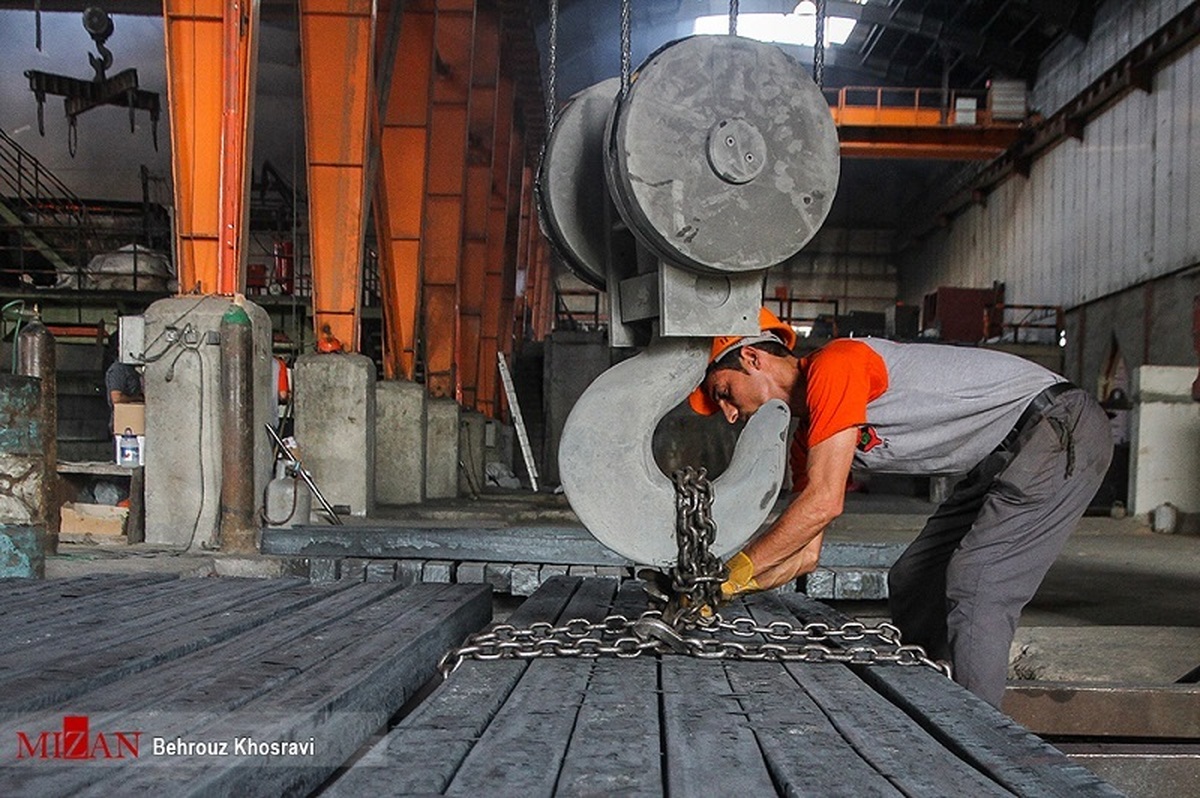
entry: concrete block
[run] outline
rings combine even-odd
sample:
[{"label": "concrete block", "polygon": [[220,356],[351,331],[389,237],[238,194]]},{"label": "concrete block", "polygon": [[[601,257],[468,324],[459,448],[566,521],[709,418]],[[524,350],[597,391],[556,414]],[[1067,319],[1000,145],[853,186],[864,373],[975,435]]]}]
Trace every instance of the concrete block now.
[{"label": "concrete block", "polygon": [[592,577],[597,576],[597,566],[574,565],[570,565],[567,572],[569,576]]},{"label": "concrete block", "polygon": [[485,445],[487,420],[481,413],[463,409],[460,414],[459,427],[459,462],[461,466],[458,477],[458,490],[460,495],[474,495],[480,492],[485,484],[485,474],[486,456]]},{"label": "concrete block", "polygon": [[487,563],[485,570],[485,581],[492,586],[494,593],[500,593],[507,594],[511,593],[512,575],[513,565],[504,563]]},{"label": "concrete block", "polygon": [[340,579],[355,582],[361,582],[365,581],[368,561],[364,559],[354,558],[348,558],[341,561]]},{"label": "concrete block", "polygon": [[321,558],[312,558],[309,562],[309,578],[312,583],[325,583],[337,581],[340,573],[340,560],[330,557],[323,557]]},{"label": "concrete block", "polygon": [[453,399],[428,399],[426,407],[427,419],[425,469],[425,495],[430,499],[458,497],[459,423],[459,407]]},{"label": "concrete block", "polygon": [[454,573],[455,567],[453,561],[441,560],[430,560],[425,562],[422,574],[422,581],[429,583],[452,583],[454,580]]},{"label": "concrete block", "polygon": [[541,566],[539,574],[539,583],[544,583],[555,576],[568,576],[569,566],[565,565],[549,564]]},{"label": "concrete block", "polygon": [[619,566],[596,566],[596,576],[601,577],[608,577],[615,578],[619,580],[624,580],[631,577],[630,569]]},{"label": "concrete block", "polygon": [[347,505],[351,515],[362,517],[373,511],[375,503],[375,471],[376,393],[374,363],[367,357],[356,354],[311,354],[297,358],[293,373],[295,400],[295,436],[299,445],[301,458],[319,489],[331,505]]},{"label": "concrete block", "polygon": [[424,560],[400,560],[397,564],[397,571],[396,580],[406,587],[415,584],[420,583],[422,579],[425,562]]},{"label": "concrete block", "polygon": [[512,566],[510,593],[515,596],[531,596],[540,585],[539,577],[540,566],[536,564],[516,564]]},{"label": "concrete block", "polygon": [[43,528],[31,526],[0,525],[0,579],[15,578],[45,578],[45,561],[42,539],[45,533]]},{"label": "concrete block", "polygon": [[480,562],[462,562],[457,565],[455,581],[458,583],[464,583],[483,584],[487,582],[485,575],[486,567],[486,563]]},{"label": "concrete block", "polygon": [[395,561],[387,560],[375,560],[368,563],[365,570],[365,582],[390,582],[395,581],[396,573],[396,565]]},{"label": "concrete block", "polygon": [[213,564],[215,575],[224,577],[255,578],[265,579],[272,578],[279,578],[286,575],[287,568],[284,560],[279,558],[218,556],[214,558]]},{"label": "concrete block", "polygon": [[806,583],[804,592],[811,598],[818,599],[834,599],[835,581],[834,571],[824,568],[818,568],[811,573],[807,575]]},{"label": "concrete block", "polygon": [[832,570],[834,574],[834,592],[832,598],[847,600],[879,600],[887,598],[887,569],[871,569],[837,568]]},{"label": "concrete block", "polygon": [[426,412],[427,393],[423,385],[405,381],[384,381],[376,384],[375,500],[379,504],[416,504],[425,500]]},{"label": "concrete block", "polygon": [[1129,495],[1131,511],[1136,514],[1148,514],[1160,505],[1169,502],[1184,513],[1200,513],[1200,404],[1191,400],[1191,386],[1196,374],[1196,367],[1142,366],[1134,371]]},{"label": "concrete block", "polygon": [[[145,312],[146,365],[144,370],[146,447],[145,458],[145,542],[195,550],[213,548],[217,542],[221,486],[220,320],[231,304],[227,297],[180,296],[155,301]],[[237,479],[253,478],[256,496],[261,497],[271,476],[273,453],[265,425],[275,421],[275,397],[271,365],[271,321],[265,310],[249,301],[244,306],[253,327],[255,459],[236,475]]]}]

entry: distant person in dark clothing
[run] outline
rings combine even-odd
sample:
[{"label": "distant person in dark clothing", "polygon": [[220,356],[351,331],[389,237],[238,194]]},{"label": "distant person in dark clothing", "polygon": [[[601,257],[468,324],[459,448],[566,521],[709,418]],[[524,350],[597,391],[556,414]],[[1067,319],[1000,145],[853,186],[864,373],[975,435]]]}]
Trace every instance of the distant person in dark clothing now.
[{"label": "distant person in dark clothing", "polygon": [[109,409],[108,420],[109,435],[114,434],[113,405],[144,402],[143,378],[137,367],[119,361],[118,354],[117,335],[112,335],[106,348],[105,359],[109,364],[105,372],[105,394]]}]

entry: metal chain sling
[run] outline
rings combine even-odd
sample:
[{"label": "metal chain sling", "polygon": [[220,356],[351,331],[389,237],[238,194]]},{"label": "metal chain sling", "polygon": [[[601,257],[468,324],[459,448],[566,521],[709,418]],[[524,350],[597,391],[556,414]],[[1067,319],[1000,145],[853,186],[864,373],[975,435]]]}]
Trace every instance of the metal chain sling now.
[{"label": "metal chain sling", "polygon": [[[547,622],[532,623],[526,629],[503,623],[469,637],[462,646],[447,653],[438,664],[444,679],[467,660],[532,659],[547,657],[601,657],[633,658],[644,654],[680,654],[705,659],[760,661],[916,665],[931,667],[949,677],[949,666],[932,660],[921,646],[901,644],[899,629],[885,622],[872,627],[853,620],[837,627],[821,622],[798,624],[782,621],[761,624],[749,617],[726,619],[714,611],[706,614],[702,608],[716,608],[726,568],[708,549],[716,535],[711,516],[712,488],[703,471],[688,469],[676,472],[678,561],[669,579],[676,593],[665,610],[650,610],[633,619],[615,613],[598,622],[577,618],[557,627]],[[728,637],[761,639],[743,642]]]}]

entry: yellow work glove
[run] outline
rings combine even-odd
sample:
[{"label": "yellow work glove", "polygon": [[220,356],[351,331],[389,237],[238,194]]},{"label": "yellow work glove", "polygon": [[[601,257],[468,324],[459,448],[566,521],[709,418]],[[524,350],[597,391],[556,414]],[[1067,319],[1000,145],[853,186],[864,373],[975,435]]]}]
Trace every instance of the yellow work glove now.
[{"label": "yellow work glove", "polygon": [[729,574],[727,580],[721,584],[722,599],[727,600],[743,593],[759,590],[759,586],[754,577],[754,565],[750,558],[743,552],[738,552],[727,563]]}]

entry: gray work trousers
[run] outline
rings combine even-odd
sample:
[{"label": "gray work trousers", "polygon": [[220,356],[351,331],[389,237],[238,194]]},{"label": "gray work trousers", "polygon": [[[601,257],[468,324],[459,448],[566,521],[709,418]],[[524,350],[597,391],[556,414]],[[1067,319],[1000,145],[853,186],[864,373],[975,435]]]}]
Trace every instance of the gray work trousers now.
[{"label": "gray work trousers", "polygon": [[921,644],[933,658],[951,661],[955,681],[998,708],[1004,693],[1010,649],[1020,615],[1096,493],[1113,455],[1110,428],[1106,414],[1087,393],[1077,388],[1060,394],[1038,419],[1026,427],[1009,450],[999,449],[982,460],[955,488],[889,572],[889,603],[893,621],[901,630],[903,642]]}]

